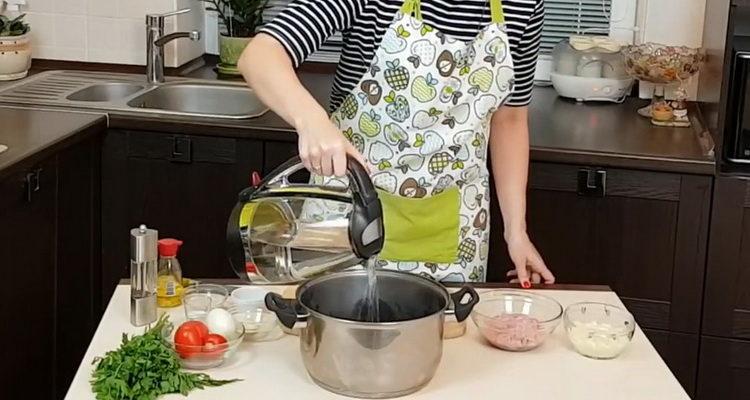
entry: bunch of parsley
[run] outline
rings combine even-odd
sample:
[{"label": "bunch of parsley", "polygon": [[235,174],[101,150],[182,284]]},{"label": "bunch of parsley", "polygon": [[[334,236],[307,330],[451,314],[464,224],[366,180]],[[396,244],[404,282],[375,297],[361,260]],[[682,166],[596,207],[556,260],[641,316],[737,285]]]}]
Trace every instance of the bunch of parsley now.
[{"label": "bunch of parsley", "polygon": [[224,385],[238,380],[213,380],[209,375],[201,373],[189,373],[182,371],[178,357],[162,337],[162,331],[168,322],[166,314],[151,328],[142,335],[135,335],[129,338],[125,333],[122,337],[122,342],[119,349],[107,352],[105,356],[94,360],[96,367],[92,374],[91,387],[98,400],[153,400],[164,394],[175,393],[186,395],[192,390]]}]

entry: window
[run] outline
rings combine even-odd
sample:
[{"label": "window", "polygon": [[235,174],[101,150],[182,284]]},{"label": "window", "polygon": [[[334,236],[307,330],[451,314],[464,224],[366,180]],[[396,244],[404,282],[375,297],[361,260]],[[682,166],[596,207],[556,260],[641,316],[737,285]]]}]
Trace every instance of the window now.
[{"label": "window", "polygon": [[[551,64],[551,51],[557,43],[573,34],[585,33],[590,34],[608,35],[628,43],[632,42],[632,27],[635,22],[636,0],[545,0],[545,19],[542,36],[542,43],[536,79],[542,81],[548,81]],[[338,33],[331,38],[308,60],[319,62],[338,63],[339,53],[342,44],[341,37]],[[291,0],[269,0],[269,7],[266,11],[265,20],[270,22]]]}]

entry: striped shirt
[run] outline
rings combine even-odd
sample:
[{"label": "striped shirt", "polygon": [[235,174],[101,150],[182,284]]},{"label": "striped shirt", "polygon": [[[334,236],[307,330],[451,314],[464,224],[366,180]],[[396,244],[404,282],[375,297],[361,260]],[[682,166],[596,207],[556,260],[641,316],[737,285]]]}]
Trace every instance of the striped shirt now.
[{"label": "striped shirt", "polygon": [[[328,37],[340,31],[343,38],[343,47],[332,90],[330,105],[332,111],[336,109],[365,73],[371,62],[384,34],[402,5],[403,0],[295,0],[284,10],[260,30],[274,37],[283,45],[296,67],[321,46]],[[502,0],[510,46],[515,68],[515,89],[505,105],[518,106],[528,105],[530,101],[543,24],[544,0]],[[483,27],[490,23],[490,6],[488,0],[421,0],[422,16],[425,23],[454,38],[466,41],[473,39]]]}]

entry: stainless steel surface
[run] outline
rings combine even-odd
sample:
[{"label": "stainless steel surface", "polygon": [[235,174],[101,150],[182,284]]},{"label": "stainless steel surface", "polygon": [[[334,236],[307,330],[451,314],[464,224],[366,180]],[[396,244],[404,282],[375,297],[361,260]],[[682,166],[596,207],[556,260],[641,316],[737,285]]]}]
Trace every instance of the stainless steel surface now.
[{"label": "stainless steel surface", "polygon": [[441,285],[430,280],[410,274],[381,270],[378,274],[378,286],[380,294],[380,319],[381,323],[363,322],[363,305],[367,282],[367,271],[352,271],[327,275],[304,284],[297,290],[297,298],[302,309],[307,312],[306,325],[300,335],[300,349],[305,367],[314,381],[327,390],[348,396],[368,398],[389,398],[407,395],[420,389],[431,380],[442,358],[442,339],[445,314],[450,302],[449,294]]},{"label": "stainless steel surface", "polygon": [[[162,114],[183,116],[230,119],[246,119],[258,117],[268,110],[248,87],[242,83],[224,82],[183,78],[169,78],[165,83],[158,85],[148,85],[142,75],[98,72],[72,71],[48,71],[30,77],[0,90],[0,103],[9,103],[109,111],[126,114]],[[161,108],[135,107],[127,104],[137,97],[142,99],[141,105],[155,105]],[[156,94],[141,97],[155,90]],[[139,86],[140,90],[129,92]],[[187,98],[174,98],[183,96]]]},{"label": "stainless steel surface", "polygon": [[165,36],[164,35],[165,18],[171,16],[187,13],[191,9],[184,9],[163,14],[150,14],[146,15],[146,25],[147,37],[146,48],[147,54],[146,77],[148,83],[156,84],[164,82],[164,44],[172,40],[183,37],[193,40],[199,40],[200,34],[196,31],[175,33]]},{"label": "stainless steel surface", "polygon": [[144,85],[140,85],[127,83],[104,83],[90,86],[86,88],[73,93],[65,98],[65,99],[76,101],[83,101],[106,102],[117,100],[130,96],[144,89]]},{"label": "stainless steel surface", "polygon": [[171,111],[196,115],[210,116],[219,114],[234,117],[241,117],[248,114],[253,115],[260,115],[266,109],[257,99],[251,91],[239,88],[235,86],[182,83],[176,83],[167,85],[160,85],[128,101],[127,105],[134,108],[145,108]]},{"label": "stainless steel surface", "polygon": [[152,229],[148,229],[144,224],[139,227],[132,229],[130,233],[130,246],[131,304],[130,315],[131,323],[135,326],[142,326],[155,322],[157,318],[157,277],[158,255],[157,248],[158,232]]},{"label": "stainless steel surface", "polygon": [[169,42],[176,39],[181,38],[188,38],[194,41],[200,40],[201,36],[199,31],[195,30],[188,32],[177,32],[165,35],[161,37],[154,42],[154,45],[159,46],[163,46]]}]

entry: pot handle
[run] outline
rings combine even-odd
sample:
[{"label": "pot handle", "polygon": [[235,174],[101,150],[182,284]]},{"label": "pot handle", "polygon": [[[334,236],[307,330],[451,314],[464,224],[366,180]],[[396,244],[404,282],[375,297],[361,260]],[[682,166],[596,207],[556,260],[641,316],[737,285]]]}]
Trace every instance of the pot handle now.
[{"label": "pot handle", "polygon": [[[479,295],[473,287],[466,285],[456,292],[451,294],[450,295],[453,305],[453,309],[448,309],[447,314],[453,314],[458,322],[464,321],[470,314],[474,307],[479,301]],[[469,294],[469,301],[462,303],[460,302],[467,294]]]},{"label": "pot handle", "polygon": [[298,322],[306,324],[309,314],[304,311],[297,300],[287,299],[276,293],[268,293],[265,297],[265,304],[268,309],[276,314],[280,322],[287,328],[292,329]]}]

